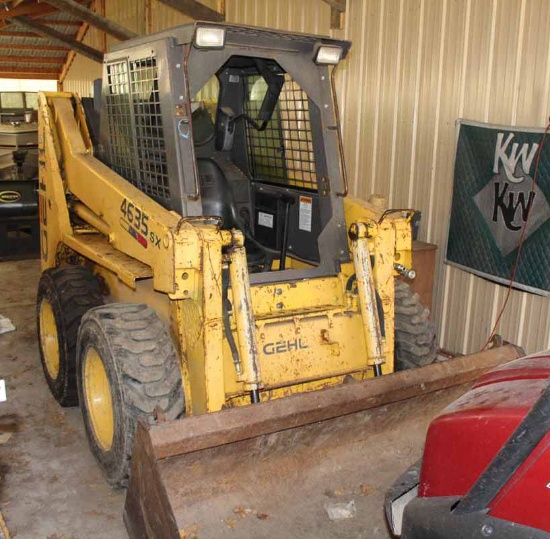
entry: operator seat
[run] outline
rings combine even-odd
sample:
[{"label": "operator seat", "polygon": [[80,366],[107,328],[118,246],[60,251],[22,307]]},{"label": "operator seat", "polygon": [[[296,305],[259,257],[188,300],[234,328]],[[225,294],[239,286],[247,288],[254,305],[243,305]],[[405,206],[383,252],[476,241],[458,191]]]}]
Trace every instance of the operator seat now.
[{"label": "operator seat", "polygon": [[[224,173],[218,164],[211,159],[205,158],[198,158],[197,163],[203,212],[204,216],[216,216],[222,218],[222,229],[227,230],[234,229],[238,229],[246,234],[244,223],[239,216],[237,206],[233,192],[229,183]],[[266,253],[248,241],[245,245],[247,253],[247,259],[249,266],[254,267],[265,263]]]},{"label": "operator seat", "polygon": [[236,203],[229,183],[219,165],[212,160],[207,158],[198,158],[197,163],[203,212],[207,216],[214,216],[221,217],[223,221],[222,228],[227,230],[234,228],[240,229]]}]

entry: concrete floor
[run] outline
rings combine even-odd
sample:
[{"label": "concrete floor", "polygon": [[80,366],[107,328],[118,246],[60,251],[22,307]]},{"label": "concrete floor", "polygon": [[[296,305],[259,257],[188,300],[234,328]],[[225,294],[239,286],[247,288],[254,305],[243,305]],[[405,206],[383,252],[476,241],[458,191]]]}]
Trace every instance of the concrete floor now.
[{"label": "concrete floor", "polygon": [[[297,437],[283,439],[273,457],[266,460],[263,449],[256,459],[254,447],[246,447],[246,458],[234,459],[235,463],[203,466],[207,473],[196,463],[182,472],[187,491],[178,493],[179,497],[185,496],[185,539],[252,538],[389,538],[382,509],[384,493],[393,480],[420,456],[426,427],[434,414],[461,391],[457,390],[442,397],[435,405],[423,402],[403,407],[386,422],[389,408],[355,418],[351,430],[360,435],[352,439],[332,431],[330,436],[319,426],[311,428],[322,433],[320,443],[301,445],[299,450],[294,449]],[[14,537],[18,539],[121,539],[127,537],[121,518],[125,493],[112,491],[106,484],[88,449],[79,409],[61,409],[50,394],[43,377],[37,350],[34,300],[39,271],[37,260],[0,263],[0,314],[11,318],[18,330],[0,336],[0,376],[7,381],[8,402],[0,404],[0,432],[12,424],[16,430],[9,441],[0,445],[0,508]],[[326,503],[349,502],[352,498],[357,508],[355,519],[330,522],[324,507]],[[338,420],[331,426],[346,428],[346,421]],[[230,469],[223,480],[220,475],[224,467]],[[194,475],[201,487],[192,489]],[[244,478],[244,488],[234,488]]]},{"label": "concrete floor", "polygon": [[7,381],[8,402],[0,404],[0,426],[14,423],[17,430],[6,444],[0,445],[1,480],[0,507],[12,535],[18,539],[82,539],[86,538],[107,539],[127,539],[121,516],[125,496],[120,492],[113,492],[106,484],[88,448],[79,410],[60,408],[51,395],[43,377],[37,346],[35,316],[35,296],[40,270],[39,261],[32,260],[0,263],[0,314],[10,318],[17,327],[16,331],[0,335],[0,376]]}]

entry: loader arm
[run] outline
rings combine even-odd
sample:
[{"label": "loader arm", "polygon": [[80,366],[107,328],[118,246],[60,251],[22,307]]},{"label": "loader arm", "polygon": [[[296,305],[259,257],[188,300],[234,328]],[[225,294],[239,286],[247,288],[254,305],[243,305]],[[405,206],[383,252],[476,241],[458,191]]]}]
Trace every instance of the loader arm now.
[{"label": "loader arm", "polygon": [[[168,211],[93,156],[93,152],[80,100],[71,94],[47,93],[41,95],[40,110],[42,117],[41,141],[42,167],[46,165],[44,158],[50,160],[45,171],[49,176],[48,181],[41,183],[41,191],[52,189],[51,195],[60,214],[62,241],[77,252],[115,272],[127,284],[135,288],[135,279],[153,277],[154,289],[168,294],[171,299],[183,299],[188,297],[197,279],[200,265],[201,237],[208,234],[221,235],[222,245],[231,245],[231,232],[221,232],[214,226],[193,226],[174,212]],[[67,210],[66,195],[72,195],[70,207],[77,215],[101,234],[77,233],[71,224]],[[118,251],[140,263],[130,263],[126,269],[120,262],[120,256],[109,256],[111,251]],[[48,256],[55,257],[54,247]],[[53,156],[57,156],[57,163],[52,163]]]}]

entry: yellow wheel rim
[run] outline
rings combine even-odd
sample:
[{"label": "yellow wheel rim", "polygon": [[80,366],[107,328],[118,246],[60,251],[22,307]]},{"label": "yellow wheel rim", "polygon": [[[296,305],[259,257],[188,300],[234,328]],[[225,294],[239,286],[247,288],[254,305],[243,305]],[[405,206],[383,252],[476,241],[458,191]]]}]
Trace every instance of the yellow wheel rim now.
[{"label": "yellow wheel rim", "polygon": [[40,306],[39,320],[40,332],[40,338],[43,357],[47,372],[52,379],[57,379],[59,373],[60,365],[58,333],[52,306],[46,298],[42,298]]},{"label": "yellow wheel rim", "polygon": [[110,384],[107,375],[104,365],[98,353],[94,348],[90,347],[87,351],[84,363],[84,381],[86,405],[95,437],[102,450],[107,451],[112,447],[114,435],[114,417]]}]

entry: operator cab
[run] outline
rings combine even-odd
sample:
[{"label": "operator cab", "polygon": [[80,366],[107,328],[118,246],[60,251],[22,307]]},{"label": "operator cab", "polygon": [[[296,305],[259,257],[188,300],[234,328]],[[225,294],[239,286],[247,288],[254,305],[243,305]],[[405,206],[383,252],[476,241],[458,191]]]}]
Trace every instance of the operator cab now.
[{"label": "operator cab", "polygon": [[217,215],[223,217],[223,228],[238,228],[244,231],[249,259],[260,260],[258,253],[263,251],[264,262],[260,265],[262,270],[272,270],[274,260],[278,269],[284,269],[287,255],[315,265],[319,264],[318,236],[320,232],[319,198],[308,96],[275,61],[263,58],[232,56],[196,95],[193,102],[193,133],[204,215]]},{"label": "operator cab", "polygon": [[[259,273],[250,280],[268,281],[274,278],[265,275],[277,271],[277,280],[300,277],[287,272],[314,270],[310,276],[337,274],[340,263],[349,259],[342,198],[346,190],[342,171],[338,128],[331,87],[329,65],[335,65],[347,51],[349,43],[300,34],[292,35],[260,29],[198,23],[130,41],[106,57],[101,121],[102,157],[112,168],[162,205],[185,216],[201,216],[218,218],[223,229],[239,229],[244,233],[250,273]],[[333,54],[333,62],[318,62],[322,47]]]}]

